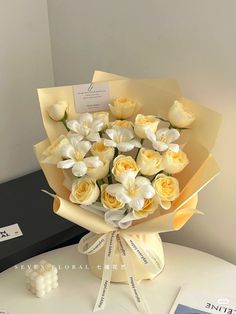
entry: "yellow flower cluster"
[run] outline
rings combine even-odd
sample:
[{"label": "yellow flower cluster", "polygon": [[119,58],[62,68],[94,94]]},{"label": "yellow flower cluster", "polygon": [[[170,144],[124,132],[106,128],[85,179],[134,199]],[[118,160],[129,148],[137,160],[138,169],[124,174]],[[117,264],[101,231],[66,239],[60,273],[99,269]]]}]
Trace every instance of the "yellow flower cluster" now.
[{"label": "yellow flower cluster", "polygon": [[[179,130],[187,127],[194,121],[195,117],[191,111],[182,103],[177,101],[170,107],[167,120],[154,115],[136,114],[140,106],[138,102],[127,97],[117,97],[109,107],[116,120],[110,121],[108,112],[100,112],[80,114],[78,120],[65,121],[68,115],[68,107],[65,101],[54,104],[48,108],[48,115],[52,120],[61,121],[70,132],[66,135],[62,135],[51,144],[44,153],[44,163],[56,164],[60,168],[69,170],[71,167],[71,189],[70,200],[75,203],[89,206],[98,201],[108,211],[124,213],[124,217],[128,214],[132,214],[132,220],[143,218],[151,214],[160,206],[165,209],[169,209],[172,202],[178,198],[180,192],[178,180],[173,176],[183,170],[189,163],[187,155],[176,142],[180,135]],[[163,121],[170,124],[165,128],[160,126]],[[129,153],[136,148],[136,154]],[[134,120],[127,120],[135,115]]]}]

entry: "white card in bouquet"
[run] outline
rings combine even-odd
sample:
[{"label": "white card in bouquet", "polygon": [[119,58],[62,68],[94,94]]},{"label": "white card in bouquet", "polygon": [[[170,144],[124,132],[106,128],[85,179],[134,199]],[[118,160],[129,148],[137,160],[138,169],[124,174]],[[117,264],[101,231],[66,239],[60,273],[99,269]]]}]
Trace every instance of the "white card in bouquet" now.
[{"label": "white card in bouquet", "polygon": [[75,109],[77,113],[85,112],[106,111],[110,108],[107,107],[110,102],[109,82],[103,82],[101,83],[94,83],[75,85],[73,87],[74,98],[75,104]]},{"label": "white card in bouquet", "polygon": [[236,298],[231,296],[226,292],[223,291],[221,292],[209,290],[194,287],[189,285],[182,287],[169,313],[170,314],[223,314],[221,313],[228,314],[236,314]]},{"label": "white card in bouquet", "polygon": [[[23,235],[23,234],[18,224],[14,224],[12,225],[11,225],[3,227],[0,228],[0,242],[6,241]],[[0,313],[1,314],[1,311]]]}]

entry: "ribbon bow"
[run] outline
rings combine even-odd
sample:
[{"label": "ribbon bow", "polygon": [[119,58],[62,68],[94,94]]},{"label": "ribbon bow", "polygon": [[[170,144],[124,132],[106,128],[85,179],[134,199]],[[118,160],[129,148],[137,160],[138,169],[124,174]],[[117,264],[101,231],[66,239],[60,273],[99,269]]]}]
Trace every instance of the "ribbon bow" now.
[{"label": "ribbon bow", "polygon": [[[93,237],[98,235],[91,232],[84,236],[80,241],[78,245],[79,252],[83,254],[90,255],[94,254],[100,250],[106,244],[105,250],[104,265],[107,265],[103,269],[102,279],[94,310],[95,311],[104,310],[109,290],[111,280],[114,255],[117,245],[125,268],[127,276],[127,280],[134,300],[138,310],[142,313],[148,314],[149,312],[147,305],[140,292],[135,277],[128,247],[134,252],[141,264],[143,264],[148,271],[157,275],[161,272],[164,266],[164,262],[159,257],[156,253],[142,243],[137,236],[131,236],[119,231],[114,231],[101,235],[93,244],[89,246]],[[156,234],[157,239],[160,240],[159,234]]]}]

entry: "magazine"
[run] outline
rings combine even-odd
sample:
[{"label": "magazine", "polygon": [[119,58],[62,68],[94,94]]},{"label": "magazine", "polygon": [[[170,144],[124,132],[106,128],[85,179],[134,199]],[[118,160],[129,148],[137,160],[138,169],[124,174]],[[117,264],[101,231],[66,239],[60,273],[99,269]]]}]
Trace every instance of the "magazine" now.
[{"label": "magazine", "polygon": [[184,286],[180,290],[170,311],[169,314],[230,314],[236,314],[236,292],[234,296],[226,294],[225,292],[220,292],[206,291],[206,290],[190,286]]}]

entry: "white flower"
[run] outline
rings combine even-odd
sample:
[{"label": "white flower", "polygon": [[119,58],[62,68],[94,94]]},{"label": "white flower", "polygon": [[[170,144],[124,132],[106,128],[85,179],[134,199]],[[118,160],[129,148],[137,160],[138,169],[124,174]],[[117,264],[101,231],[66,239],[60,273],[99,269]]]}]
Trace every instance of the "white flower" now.
[{"label": "white flower", "polygon": [[80,139],[75,136],[69,137],[70,143],[65,145],[61,148],[61,154],[62,156],[65,160],[58,162],[57,166],[58,168],[67,169],[72,168],[72,173],[76,176],[80,177],[86,174],[89,167],[90,168],[96,168],[103,165],[103,164],[99,159],[99,157],[89,157],[85,158],[85,156],[89,150],[90,150],[91,146],[90,142],[86,141],[80,141],[78,140]]},{"label": "white flower", "polygon": [[146,131],[148,129],[149,129],[153,132],[156,132],[157,130],[158,125],[160,121],[159,119],[152,115],[146,115],[138,114],[135,119],[134,131],[138,137],[142,138],[143,139],[147,138]]},{"label": "white flower", "polygon": [[117,200],[121,202],[126,204],[135,211],[139,211],[143,208],[145,199],[149,199],[153,197],[155,194],[155,190],[152,186],[150,180],[144,177],[140,176],[139,176],[135,178],[131,175],[127,174],[122,181],[122,183],[112,184],[107,186],[106,190],[110,195],[115,196]]},{"label": "white flower", "polygon": [[179,131],[173,128],[171,129],[165,128],[161,128],[155,133],[154,133],[149,129],[146,130],[147,137],[152,143],[154,149],[161,152],[166,150],[168,149],[172,151],[177,152],[179,151],[179,145],[177,144],[173,144],[180,136],[180,135]]},{"label": "white flower", "polygon": [[183,128],[187,127],[191,124],[192,124],[195,119],[195,117],[194,115],[188,107],[187,105],[176,100],[169,110],[168,114],[168,118],[171,124],[179,128]]},{"label": "white flower", "polygon": [[47,111],[50,118],[56,121],[61,121],[65,116],[67,109],[67,103],[65,101],[61,101],[61,102],[56,103],[48,107]]},{"label": "white flower", "polygon": [[109,129],[106,130],[106,134],[108,135],[110,139],[104,139],[104,145],[106,146],[117,147],[119,151],[124,152],[125,152],[129,151],[136,147],[141,147],[141,145],[139,141],[135,139],[134,138],[134,134],[132,130],[130,129],[118,127],[114,126],[113,128]]},{"label": "white flower", "polygon": [[110,104],[108,105],[111,111],[112,115],[118,119],[126,119],[132,116],[136,110],[138,106],[138,105],[135,101],[130,99],[126,97],[119,97],[115,99],[114,98],[113,105]]},{"label": "white flower", "polygon": [[107,127],[108,129],[109,123],[109,114],[108,112],[104,112],[100,111],[102,112],[94,112],[93,115],[94,118],[98,118],[102,120],[103,122],[103,126],[102,131],[104,131]]},{"label": "white flower", "polygon": [[92,114],[88,113],[84,113],[79,116],[78,120],[71,120],[67,121],[67,126],[68,128],[79,136],[80,140],[86,139],[90,141],[98,141],[100,138],[99,132],[104,128],[104,120],[100,117],[94,117]]}]

